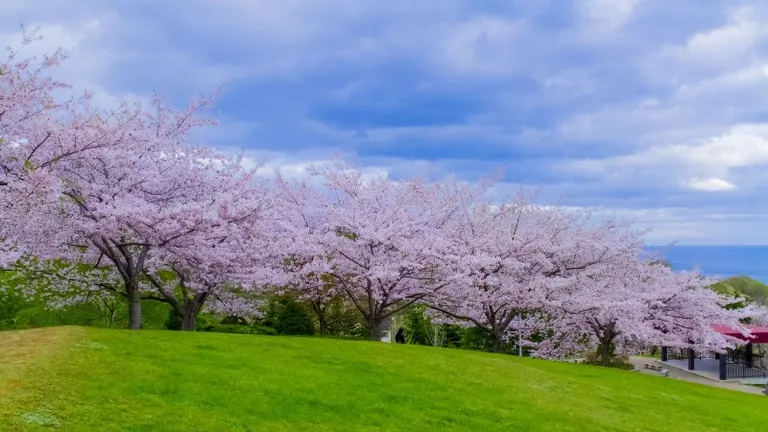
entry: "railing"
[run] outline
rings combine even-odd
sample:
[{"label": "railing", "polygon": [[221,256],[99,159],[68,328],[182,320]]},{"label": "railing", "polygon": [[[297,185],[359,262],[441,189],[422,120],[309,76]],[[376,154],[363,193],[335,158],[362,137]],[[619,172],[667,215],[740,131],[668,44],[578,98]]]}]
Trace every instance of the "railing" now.
[{"label": "railing", "polygon": [[[761,360],[761,355],[751,353],[749,356],[744,346],[734,350],[730,350],[726,353],[722,354],[694,352],[694,359],[699,360],[709,358],[720,358],[720,356],[725,356],[725,362],[726,370],[725,379],[736,378],[758,378],[768,376],[768,374],[762,370],[752,366]],[[690,351],[687,349],[681,349],[667,348],[666,352],[667,360],[688,360]]]},{"label": "railing", "polygon": [[765,372],[759,369],[754,367],[750,367],[745,364],[728,361],[726,364],[726,378],[754,378],[763,377],[767,376]]},{"label": "railing", "polygon": [[667,348],[667,359],[670,360],[686,360],[688,357],[688,350],[686,349],[679,349]]},{"label": "railing", "polygon": [[749,361],[745,347],[740,347],[735,350],[729,350],[727,355],[726,364],[726,378],[743,378],[762,377],[767,376],[765,372],[758,368],[753,367],[753,365],[761,360],[762,356],[758,354],[751,354]]},{"label": "railing", "polygon": [[[688,349],[679,349],[667,348],[667,360],[684,360],[688,359],[689,353]],[[706,353],[694,352],[694,358],[699,360],[707,358],[714,358],[717,356],[713,353]]]}]

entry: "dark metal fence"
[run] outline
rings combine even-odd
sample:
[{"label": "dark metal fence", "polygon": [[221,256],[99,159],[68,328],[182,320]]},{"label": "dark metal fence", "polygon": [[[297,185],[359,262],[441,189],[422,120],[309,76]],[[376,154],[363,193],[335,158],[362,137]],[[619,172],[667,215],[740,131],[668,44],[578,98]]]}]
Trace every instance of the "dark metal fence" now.
[{"label": "dark metal fence", "polygon": [[765,377],[766,373],[759,369],[754,367],[750,367],[745,364],[727,361],[726,366],[726,378],[742,378]]},{"label": "dark metal fence", "polygon": [[742,378],[763,377],[767,374],[762,370],[753,366],[760,361],[762,356],[758,354],[752,354],[748,356],[745,347],[740,347],[737,349],[728,351],[726,363],[726,374],[727,378]]},{"label": "dark metal fence", "polygon": [[[684,360],[688,359],[689,355],[689,349],[679,349],[667,348],[667,360]],[[694,358],[698,360],[708,358],[716,358],[716,354],[712,353],[706,353],[694,352]]]}]

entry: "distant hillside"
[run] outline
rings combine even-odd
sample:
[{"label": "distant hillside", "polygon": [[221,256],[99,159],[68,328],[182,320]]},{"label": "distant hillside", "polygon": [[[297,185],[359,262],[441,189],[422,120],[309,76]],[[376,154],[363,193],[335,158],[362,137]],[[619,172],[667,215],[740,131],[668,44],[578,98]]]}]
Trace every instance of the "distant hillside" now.
[{"label": "distant hillside", "polygon": [[759,303],[768,305],[768,285],[746,276],[736,276],[724,280],[712,286],[715,291],[723,294],[735,296],[742,296],[747,299],[750,303]]}]

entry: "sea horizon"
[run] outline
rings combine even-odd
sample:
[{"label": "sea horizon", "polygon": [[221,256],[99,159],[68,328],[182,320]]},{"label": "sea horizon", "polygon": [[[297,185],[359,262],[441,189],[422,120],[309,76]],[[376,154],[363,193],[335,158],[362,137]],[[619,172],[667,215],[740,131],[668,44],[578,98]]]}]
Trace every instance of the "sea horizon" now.
[{"label": "sea horizon", "polygon": [[726,278],[736,276],[747,276],[768,284],[768,245],[692,245],[652,246],[648,245],[646,249],[659,252],[662,257],[669,261],[674,270],[684,270],[699,269],[703,275],[720,278]]}]

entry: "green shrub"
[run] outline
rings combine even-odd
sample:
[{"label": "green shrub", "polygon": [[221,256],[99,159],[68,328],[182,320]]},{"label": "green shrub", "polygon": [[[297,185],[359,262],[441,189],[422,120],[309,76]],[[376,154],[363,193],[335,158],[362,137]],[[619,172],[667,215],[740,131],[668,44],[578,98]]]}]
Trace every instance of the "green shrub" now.
[{"label": "green shrub", "polygon": [[196,329],[197,331],[201,331],[203,327],[204,327],[212,323],[210,315],[206,314],[199,314],[196,319]]},{"label": "green shrub", "polygon": [[464,328],[458,325],[444,325],[445,331],[445,341],[444,346],[447,347],[457,348],[461,347],[462,340],[465,332]]},{"label": "green shrub", "polygon": [[492,335],[486,328],[474,326],[476,327],[470,327],[465,330],[461,342],[461,347],[465,349],[484,351],[492,351],[494,340]]},{"label": "green shrub", "polygon": [[273,328],[280,334],[287,335],[315,335],[315,325],[312,316],[305,307],[290,295],[274,296],[267,304],[263,319],[259,320],[260,325]]},{"label": "green shrub", "polygon": [[314,335],[315,329],[313,319],[307,311],[302,305],[295,301],[289,299],[282,301],[282,306],[278,311],[274,328],[279,334],[290,335]]},{"label": "green shrub", "polygon": [[257,326],[251,326],[251,334],[264,335],[276,335],[279,333],[273,328],[264,326],[260,326],[256,325]]},{"label": "green shrub", "polygon": [[597,351],[590,351],[585,354],[585,358],[584,363],[587,364],[621,369],[630,370],[634,369],[634,365],[630,361],[629,356],[625,355],[620,355],[612,354],[610,359],[607,364],[603,364],[601,360]]},{"label": "green shrub", "polygon": [[369,332],[365,323],[364,319],[360,313],[354,306],[350,305],[344,297],[340,296],[331,302],[326,311],[326,336],[333,336],[345,338],[367,338]]},{"label": "green shrub", "polygon": [[176,331],[181,330],[182,324],[182,319],[175,310],[171,308],[168,312],[168,316],[164,324],[163,323],[163,328],[167,330],[172,330]]},{"label": "green shrub", "polygon": [[237,324],[208,324],[198,329],[205,332],[229,333],[234,334],[245,334],[268,335],[277,335],[278,333],[275,329],[263,326],[253,326]]},{"label": "green shrub", "polygon": [[220,323],[224,324],[248,325],[247,320],[243,318],[238,316],[231,315],[223,318]]},{"label": "green shrub", "polygon": [[236,324],[210,324],[201,329],[207,332],[225,333],[246,334],[250,334],[250,330],[249,326],[242,325]]}]

